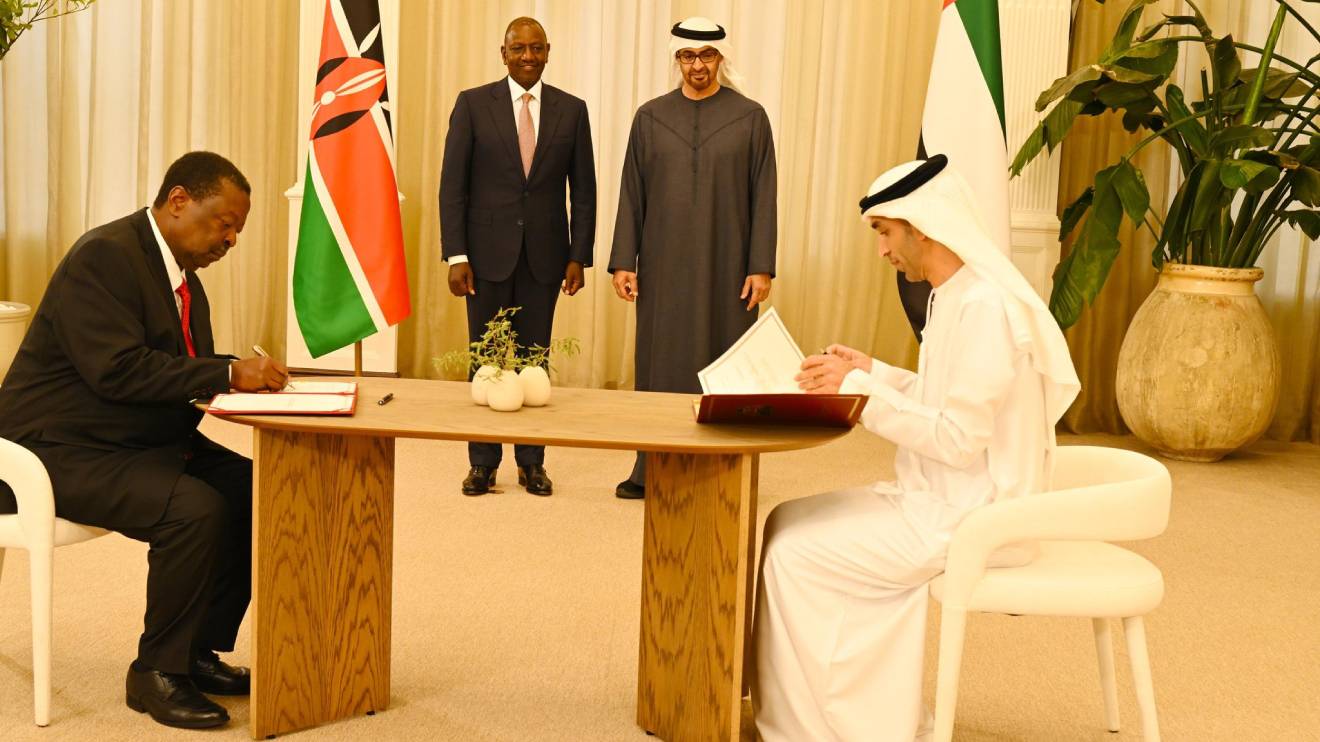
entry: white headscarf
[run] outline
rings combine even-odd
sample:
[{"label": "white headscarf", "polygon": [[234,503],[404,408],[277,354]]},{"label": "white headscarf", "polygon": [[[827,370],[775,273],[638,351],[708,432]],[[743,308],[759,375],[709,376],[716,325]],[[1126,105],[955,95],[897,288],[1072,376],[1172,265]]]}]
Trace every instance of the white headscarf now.
[{"label": "white headscarf", "polygon": [[[1002,291],[1011,334],[1016,348],[1030,356],[1032,366],[1044,378],[1046,414],[1051,431],[1080,391],[1080,384],[1063,334],[1045,304],[1015,266],[988,235],[971,190],[964,178],[951,166],[939,167],[948,161],[942,154],[929,159],[901,164],[884,173],[873,182],[863,203],[862,218],[879,217],[906,221],[931,239],[948,247],[976,274]],[[878,194],[883,194],[879,203],[866,204]]]},{"label": "white headscarf", "polygon": [[716,39],[693,39],[677,36],[671,31],[669,47],[671,89],[681,84],[682,78],[680,67],[675,55],[682,49],[698,49],[708,46],[718,50],[723,59],[720,64],[717,79],[721,86],[727,86],[741,93],[743,86],[743,79],[731,63],[732,47],[723,28],[707,18],[695,16],[679,22],[676,27],[687,31],[721,35]]}]

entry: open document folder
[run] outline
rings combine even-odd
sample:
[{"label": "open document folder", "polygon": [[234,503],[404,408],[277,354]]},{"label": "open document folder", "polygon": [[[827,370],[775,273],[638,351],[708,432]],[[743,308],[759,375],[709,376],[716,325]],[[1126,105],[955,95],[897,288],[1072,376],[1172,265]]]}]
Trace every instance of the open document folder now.
[{"label": "open document folder", "polygon": [[693,403],[698,423],[816,425],[851,427],[856,424],[867,399],[864,395],[807,395],[798,388],[795,378],[805,357],[773,307],[767,311],[719,358],[697,374],[704,393],[702,399]]},{"label": "open document folder", "polygon": [[244,414],[331,415],[354,415],[357,398],[357,384],[353,382],[311,381],[298,381],[289,383],[285,390],[278,392],[248,393],[229,393],[217,395],[209,404],[208,412],[215,415]]}]

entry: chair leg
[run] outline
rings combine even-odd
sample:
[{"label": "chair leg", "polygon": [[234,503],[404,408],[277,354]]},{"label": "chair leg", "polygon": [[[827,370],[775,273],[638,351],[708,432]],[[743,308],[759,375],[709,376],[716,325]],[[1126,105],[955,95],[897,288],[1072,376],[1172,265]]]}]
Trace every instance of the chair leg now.
[{"label": "chair leg", "polygon": [[1120,724],[1112,641],[1108,620],[1104,618],[1092,618],[1093,624],[1102,691],[1104,702],[1106,729],[1111,732],[1119,732]]},{"label": "chair leg", "polygon": [[1123,618],[1135,689],[1142,718],[1143,739],[1147,742],[1159,742],[1160,738],[1157,719],[1157,712],[1143,620],[1141,616]]},{"label": "chair leg", "polygon": [[966,610],[951,608],[947,605],[942,609],[941,622],[933,742],[951,742],[965,633]]},{"label": "chair leg", "polygon": [[53,548],[34,549],[29,552],[30,564],[30,587],[32,616],[34,715],[36,725],[45,727],[49,724],[51,688],[51,640]]}]

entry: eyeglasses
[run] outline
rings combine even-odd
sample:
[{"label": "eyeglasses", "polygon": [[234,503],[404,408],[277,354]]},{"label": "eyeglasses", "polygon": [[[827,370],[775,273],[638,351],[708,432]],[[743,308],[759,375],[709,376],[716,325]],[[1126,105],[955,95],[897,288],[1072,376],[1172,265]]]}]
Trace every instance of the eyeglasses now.
[{"label": "eyeglasses", "polygon": [[678,52],[676,55],[677,60],[684,65],[693,65],[698,58],[705,64],[710,64],[716,61],[720,57],[720,53],[716,50],[712,49],[707,49],[698,53],[686,50]]}]

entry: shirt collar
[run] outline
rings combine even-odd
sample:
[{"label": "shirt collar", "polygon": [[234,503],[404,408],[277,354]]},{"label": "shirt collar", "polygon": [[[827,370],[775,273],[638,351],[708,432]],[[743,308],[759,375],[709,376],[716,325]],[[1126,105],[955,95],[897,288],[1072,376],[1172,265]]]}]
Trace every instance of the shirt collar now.
[{"label": "shirt collar", "polygon": [[184,281],[183,271],[179,266],[172,252],[163,237],[154,218],[150,206],[146,210],[146,215],[157,244],[160,250],[167,274],[171,292],[175,292]]},{"label": "shirt collar", "polygon": [[506,78],[508,82],[513,102],[517,103],[521,103],[521,98],[524,93],[531,93],[534,101],[539,102],[542,96],[543,81],[539,80],[529,89],[525,89],[510,77]]}]

